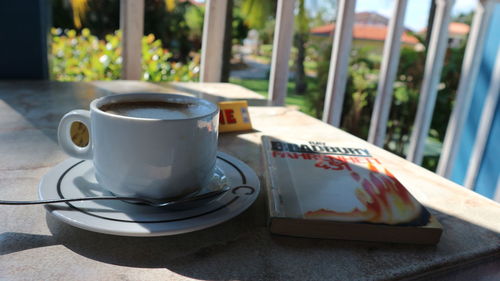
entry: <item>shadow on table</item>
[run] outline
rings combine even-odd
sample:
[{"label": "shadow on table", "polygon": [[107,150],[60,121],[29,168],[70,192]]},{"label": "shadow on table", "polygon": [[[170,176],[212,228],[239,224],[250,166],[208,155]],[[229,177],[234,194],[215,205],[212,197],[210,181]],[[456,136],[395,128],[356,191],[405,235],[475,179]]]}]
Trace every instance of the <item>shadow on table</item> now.
[{"label": "shadow on table", "polygon": [[[165,237],[139,238],[114,236],[90,232],[66,225],[47,215],[47,222],[54,238],[42,237],[38,240],[41,246],[60,244],[85,257],[106,263],[122,266],[144,268],[165,268],[186,277],[205,280],[319,280],[330,279],[347,280],[367,278],[380,279],[389,277],[414,276],[428,281],[426,273],[432,270],[452,270],[459,262],[463,263],[470,259],[470,268],[478,263],[475,255],[486,241],[474,238],[478,232],[490,237],[489,244],[500,241],[499,234],[451,216],[432,210],[444,226],[444,233],[440,243],[434,246],[415,245],[300,238],[272,235],[268,231],[265,225],[265,217],[258,215],[266,212],[260,202],[235,219],[212,228],[187,234]],[[470,241],[470,247],[457,247],[459,238]],[[30,241],[30,245],[15,246],[21,250],[38,247]],[[493,262],[498,265],[498,250]],[[456,275],[454,280],[468,280]],[[457,234],[457,229],[466,230]],[[461,270],[468,265],[461,265]]]},{"label": "shadow on table", "polygon": [[61,243],[53,236],[49,235],[43,235],[23,233],[11,232],[4,232],[0,234],[0,256],[31,249],[50,246],[57,245]]},{"label": "shadow on table", "polygon": [[89,105],[92,100],[105,94],[105,91],[102,91],[88,83],[70,83],[47,81],[14,81],[0,84],[0,99],[17,112],[22,117],[14,120],[9,120],[11,125],[16,126],[10,130],[21,131],[25,129],[29,129],[22,121],[28,121],[31,126],[39,130],[46,136],[53,141],[57,143],[57,127],[62,116],[66,113],[74,109],[88,109]]}]

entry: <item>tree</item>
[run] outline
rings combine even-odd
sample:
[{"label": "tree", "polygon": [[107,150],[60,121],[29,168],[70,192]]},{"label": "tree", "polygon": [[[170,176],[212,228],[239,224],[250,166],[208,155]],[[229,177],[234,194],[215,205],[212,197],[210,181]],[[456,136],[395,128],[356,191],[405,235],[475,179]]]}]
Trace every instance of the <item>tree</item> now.
[{"label": "tree", "polygon": [[[409,141],[412,127],[417,109],[419,94],[424,72],[425,52],[416,50],[408,47],[402,47],[395,84],[384,147],[389,150],[401,156],[405,157],[405,148]],[[342,129],[362,138],[366,138],[370,123],[370,119],[377,87],[380,59],[363,50],[353,50],[349,66],[345,100],[343,106],[343,113],[341,124]],[[441,77],[441,89],[438,93],[435,110],[431,125],[430,136],[438,140],[442,141],[444,137],[458,83],[460,66],[462,62],[464,48],[448,49]],[[331,50],[331,43],[328,47],[324,48],[318,59],[318,83],[319,91],[315,93],[308,93],[306,97],[311,108],[317,118],[321,118],[325,95]],[[437,159],[426,157],[422,166],[432,170],[436,169]]]},{"label": "tree", "polygon": [[[145,0],[145,11],[144,34],[153,34],[162,41],[163,47],[171,51],[173,55],[169,60],[176,61],[187,62],[190,58],[190,51],[198,51],[201,47],[201,34],[200,15],[203,16],[203,8],[195,5],[188,1],[164,0]],[[100,39],[104,39],[106,35],[114,33],[119,27],[119,22],[120,0],[114,0],[103,1],[99,0],[53,0],[53,22],[54,26],[64,29],[74,29],[79,30],[83,27],[87,28]]]},{"label": "tree", "polygon": [[221,82],[229,82],[230,71],[230,67],[232,55],[232,32],[233,12],[234,0],[228,0],[226,10],[226,16],[225,29],[223,43],[223,49],[221,70]]},{"label": "tree", "polygon": [[232,54],[232,45],[235,43],[240,43],[247,35],[249,28],[245,23],[244,19],[241,14],[241,1],[229,0],[228,1],[226,13],[226,21],[224,39],[224,45],[222,67],[221,72],[221,82],[228,82],[229,80]]},{"label": "tree", "polygon": [[186,13],[184,15],[184,20],[189,28],[188,35],[188,39],[192,42],[193,46],[197,49],[201,48],[201,41],[203,30],[205,7],[203,6],[199,6],[191,5],[186,9]]},{"label": "tree", "polygon": [[[307,85],[304,64],[306,57],[306,46],[309,35],[309,24],[310,20],[307,14],[305,4],[305,0],[298,0],[297,13],[295,17],[295,27],[294,44],[297,49],[297,53],[295,59],[295,92],[299,94],[304,94],[307,90]],[[242,11],[246,17],[246,21],[251,28],[262,30],[266,27],[266,21],[271,15],[272,9],[271,3],[274,1],[256,0],[243,0]]]},{"label": "tree", "polygon": [[304,63],[306,56],[306,44],[308,40],[309,34],[309,18],[306,12],[305,4],[305,0],[299,0],[298,5],[298,10],[297,14],[295,18],[295,33],[294,40],[297,51],[296,61],[295,68],[295,92],[298,94],[304,94],[307,90],[306,74],[305,73]]},{"label": "tree", "polygon": [[251,28],[258,29],[258,30],[264,28],[267,20],[272,14],[272,12],[276,10],[276,1],[260,0],[242,0],[241,5],[241,12],[245,19],[245,23]]},{"label": "tree", "polygon": [[52,0],[52,23],[54,27],[65,29],[69,29],[82,30],[83,27],[87,28],[100,39],[104,39],[107,34],[113,34],[119,27],[119,0],[110,0],[106,1],[94,0]]}]

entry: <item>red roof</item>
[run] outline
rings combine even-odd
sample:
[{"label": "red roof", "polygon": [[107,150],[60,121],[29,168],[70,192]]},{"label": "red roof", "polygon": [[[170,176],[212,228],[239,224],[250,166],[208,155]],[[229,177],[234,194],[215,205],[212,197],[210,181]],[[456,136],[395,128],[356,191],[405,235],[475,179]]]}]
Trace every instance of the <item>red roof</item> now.
[{"label": "red roof", "polygon": [[326,25],[320,26],[312,28],[310,31],[312,34],[319,35],[330,35],[330,34],[333,30],[335,25],[333,24],[328,24]]},{"label": "red roof", "polygon": [[450,34],[464,35],[468,34],[470,29],[469,25],[468,25],[464,23],[455,22],[451,22],[449,26],[448,30]]},{"label": "red roof", "polygon": [[[384,41],[387,34],[388,30],[387,26],[381,25],[372,25],[358,24],[354,24],[353,29],[353,39],[359,39],[380,41]],[[316,27],[311,29],[310,32],[315,35],[329,35],[333,32],[335,28],[335,24],[327,24],[327,25]],[[414,37],[405,32],[404,31],[401,38],[403,43],[412,44],[417,44],[419,41]]]},{"label": "red roof", "polygon": [[[451,22],[448,27],[448,31],[450,35],[465,35],[469,33],[470,27],[470,26],[464,23],[456,22]],[[427,28],[423,28],[419,33],[425,33],[427,32]]]}]

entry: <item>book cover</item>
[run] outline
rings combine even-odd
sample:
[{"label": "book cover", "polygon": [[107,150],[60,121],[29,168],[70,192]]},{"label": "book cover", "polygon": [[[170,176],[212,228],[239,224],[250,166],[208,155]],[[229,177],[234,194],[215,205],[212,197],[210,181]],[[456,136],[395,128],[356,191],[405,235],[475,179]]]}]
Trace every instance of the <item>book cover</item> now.
[{"label": "book cover", "polygon": [[327,143],[315,140],[289,140],[263,136],[262,138],[269,204],[269,226],[272,233],[296,236],[403,243],[434,244],[438,242],[442,232],[441,226],[423,205],[419,203],[397,179],[391,171],[387,170],[379,160],[371,155],[368,149],[344,143]]}]

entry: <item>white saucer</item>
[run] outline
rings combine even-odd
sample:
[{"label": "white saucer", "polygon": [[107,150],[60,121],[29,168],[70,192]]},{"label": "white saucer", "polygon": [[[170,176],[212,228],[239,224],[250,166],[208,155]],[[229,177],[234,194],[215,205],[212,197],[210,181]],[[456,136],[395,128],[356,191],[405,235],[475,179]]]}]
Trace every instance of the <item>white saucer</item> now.
[{"label": "white saucer", "polygon": [[[58,219],[76,227],[96,232],[125,236],[161,236],[185,233],[207,228],[221,223],[234,217],[246,210],[256,199],[260,191],[259,179],[253,170],[246,164],[232,156],[219,152],[217,158],[216,166],[224,175],[224,183],[232,187],[230,191],[224,193],[218,198],[199,206],[182,210],[172,210],[117,201],[85,201],[66,203],[61,203],[46,205],[46,209]],[[51,169],[42,179],[39,186],[39,199],[48,199],[71,198],[77,197],[110,195],[109,193],[101,188],[95,179],[91,161],[70,158]]]}]

